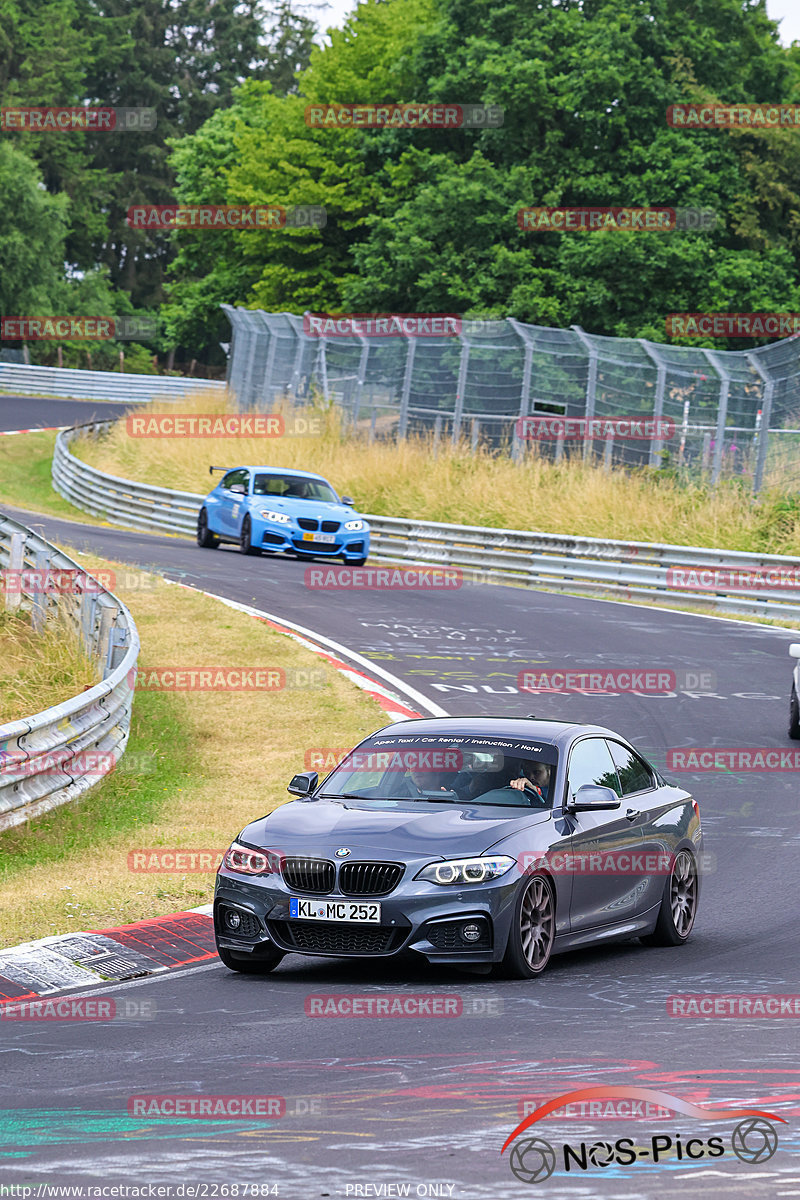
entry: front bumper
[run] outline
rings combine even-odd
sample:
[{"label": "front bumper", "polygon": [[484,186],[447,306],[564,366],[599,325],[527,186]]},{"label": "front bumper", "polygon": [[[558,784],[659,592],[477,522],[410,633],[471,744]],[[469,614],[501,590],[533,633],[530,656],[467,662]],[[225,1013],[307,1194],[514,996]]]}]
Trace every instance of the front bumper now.
[{"label": "front bumper", "polygon": [[305,531],[293,525],[280,525],[253,518],[252,542],[264,551],[277,553],[288,552],[302,556],[315,557],[337,557],[344,556],[358,559],[367,557],[369,552],[370,536],[368,528],[357,531],[346,531],[342,528],[332,535],[335,539],[332,543],[311,541],[304,538]]},{"label": "front bumper", "polygon": [[[519,877],[516,870],[490,883],[463,887],[442,887],[412,878],[424,863],[407,868],[406,877],[389,896],[357,897],[367,903],[373,899],[381,904],[381,924],[294,920],[289,917],[289,896],[301,896],[316,899],[354,899],[334,892],[312,897],[296,890],[291,891],[279,876],[241,878],[221,868],[217,877],[214,906],[215,931],[218,945],[228,949],[257,955],[275,947],[289,953],[338,958],[389,958],[408,951],[419,953],[429,961],[447,964],[489,964],[501,961],[506,947]],[[239,928],[231,930],[226,917],[230,910],[239,913]],[[480,931],[480,936],[472,941],[462,936],[465,925]]]}]

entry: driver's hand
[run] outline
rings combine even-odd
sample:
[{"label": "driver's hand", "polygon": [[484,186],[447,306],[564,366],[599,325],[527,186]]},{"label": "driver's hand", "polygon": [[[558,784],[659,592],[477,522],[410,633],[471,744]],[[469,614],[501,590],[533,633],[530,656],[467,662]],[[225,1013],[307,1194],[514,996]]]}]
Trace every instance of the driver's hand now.
[{"label": "driver's hand", "polygon": [[520,791],[529,790],[533,791],[538,796],[543,798],[543,794],[540,788],[531,781],[526,778],[520,777],[510,782],[510,787]]}]

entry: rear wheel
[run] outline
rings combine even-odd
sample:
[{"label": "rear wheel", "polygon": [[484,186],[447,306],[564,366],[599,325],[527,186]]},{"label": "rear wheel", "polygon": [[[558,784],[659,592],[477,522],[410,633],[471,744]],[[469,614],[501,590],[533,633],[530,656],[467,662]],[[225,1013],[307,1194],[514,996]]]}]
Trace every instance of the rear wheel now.
[{"label": "rear wheel", "polygon": [[252,954],[238,954],[222,947],[217,947],[217,952],[222,963],[230,970],[241,973],[261,975],[270,973],[282,960],[285,956],[283,952],[272,948],[267,955],[262,954],[257,958]]},{"label": "rear wheel", "polygon": [[644,944],[654,946],[675,946],[684,944],[692,931],[696,915],[698,896],[698,884],[695,860],[689,850],[681,850],[675,857],[672,870],[666,884],[655,929],[652,934],[646,935],[640,939]]},{"label": "rear wheel", "polygon": [[790,699],[790,716],[788,733],[790,738],[794,740],[800,740],[800,706],[795,686],[793,682]]},{"label": "rear wheel", "polygon": [[501,972],[506,977],[527,979],[534,978],[543,973],[550,959],[555,935],[555,895],[551,882],[543,875],[535,875],[520,888],[514,910],[514,914]]},{"label": "rear wheel", "polygon": [[198,546],[205,548],[216,549],[219,545],[219,539],[209,530],[207,512],[204,507],[198,515],[196,536]]},{"label": "rear wheel", "polygon": [[253,545],[251,540],[252,534],[252,529],[251,520],[248,514],[243,520],[240,538],[239,547],[240,552],[245,555],[258,556],[261,554],[260,548]]}]

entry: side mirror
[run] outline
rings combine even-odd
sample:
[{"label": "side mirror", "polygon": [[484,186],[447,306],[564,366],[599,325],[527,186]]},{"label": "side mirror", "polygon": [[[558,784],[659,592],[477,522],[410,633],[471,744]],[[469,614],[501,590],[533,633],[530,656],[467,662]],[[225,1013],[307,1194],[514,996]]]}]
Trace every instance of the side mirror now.
[{"label": "side mirror", "polygon": [[294,796],[303,797],[311,795],[316,788],[319,779],[318,772],[308,772],[297,774],[293,776],[287,788],[288,792]]},{"label": "side mirror", "polygon": [[241,495],[247,495],[247,487],[243,484],[232,484],[228,490],[233,493]]},{"label": "side mirror", "polygon": [[800,643],[791,643],[789,649],[789,655],[794,658],[800,658]]},{"label": "side mirror", "polygon": [[350,506],[353,506],[354,502],[353,498],[346,496],[342,496],[341,499],[342,504]]},{"label": "side mirror", "polygon": [[568,806],[570,810],[575,812],[588,811],[601,811],[618,809],[621,803],[620,799],[612,789],[604,786],[587,784],[579,788],[572,803]]}]

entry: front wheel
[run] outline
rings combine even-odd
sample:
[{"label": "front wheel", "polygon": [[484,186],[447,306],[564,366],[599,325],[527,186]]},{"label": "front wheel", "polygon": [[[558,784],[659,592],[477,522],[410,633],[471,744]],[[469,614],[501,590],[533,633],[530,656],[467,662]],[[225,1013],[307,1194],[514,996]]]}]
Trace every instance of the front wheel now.
[{"label": "front wheel", "polygon": [[502,974],[509,978],[528,979],[537,977],[543,973],[551,956],[555,933],[555,895],[551,882],[544,875],[535,875],[521,887],[515,904],[510,933],[502,965]]},{"label": "front wheel", "polygon": [[255,556],[259,556],[261,552],[260,548],[252,544],[252,531],[251,520],[249,516],[245,516],[242,525],[239,546],[240,552],[245,555]]},{"label": "front wheel", "polygon": [[271,973],[284,957],[284,953],[276,949],[270,949],[269,953],[256,958],[251,954],[237,954],[227,949],[217,946],[217,952],[221,961],[229,970],[241,973],[258,975]]},{"label": "front wheel", "polygon": [[793,682],[790,699],[790,716],[788,733],[791,740],[800,740],[800,703],[799,705],[796,689]]},{"label": "front wheel", "polygon": [[216,549],[219,545],[219,539],[209,530],[207,510],[203,507],[198,516],[196,537],[198,546],[202,548]]},{"label": "front wheel", "polygon": [[654,946],[676,946],[685,943],[691,932],[696,917],[698,897],[698,884],[695,860],[689,850],[681,850],[675,857],[671,872],[666,884],[655,929],[652,933],[640,939],[644,944]]}]

